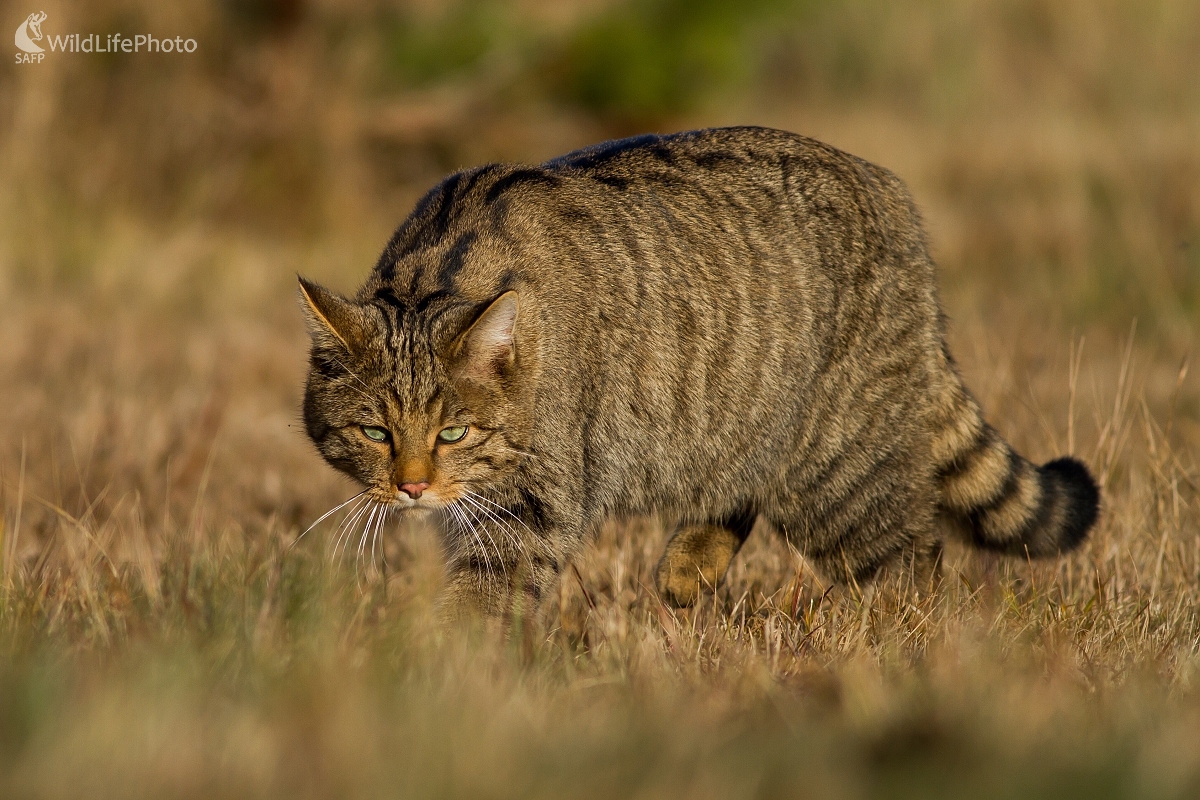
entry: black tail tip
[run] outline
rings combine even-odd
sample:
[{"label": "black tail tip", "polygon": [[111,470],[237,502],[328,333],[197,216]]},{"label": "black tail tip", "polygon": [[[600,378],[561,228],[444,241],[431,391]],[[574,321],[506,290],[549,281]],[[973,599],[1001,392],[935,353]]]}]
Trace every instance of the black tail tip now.
[{"label": "black tail tip", "polygon": [[1041,468],[1045,474],[1053,477],[1065,500],[1065,513],[1058,543],[1060,553],[1075,549],[1083,542],[1098,516],[1100,495],[1096,482],[1085,465],[1075,458],[1063,457],[1047,463]]}]

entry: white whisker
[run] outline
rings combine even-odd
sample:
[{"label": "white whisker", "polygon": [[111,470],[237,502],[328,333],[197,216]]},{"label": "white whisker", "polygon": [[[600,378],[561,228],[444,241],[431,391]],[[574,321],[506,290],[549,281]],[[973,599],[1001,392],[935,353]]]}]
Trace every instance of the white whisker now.
[{"label": "white whisker", "polygon": [[[532,570],[534,566],[532,559],[518,533],[506,522],[478,501],[478,495],[465,489],[463,499],[477,509],[500,527],[501,532],[505,534],[509,542],[514,545],[520,555],[524,556]],[[507,578],[507,568],[505,572]]]},{"label": "white whisker", "polygon": [[[471,528],[464,511],[455,504],[451,504],[446,507],[453,512],[464,540],[469,530],[476,540],[480,542],[482,548],[482,543],[477,535]],[[484,585],[484,579],[482,575],[478,575],[478,584],[482,592]],[[469,553],[469,549],[464,544],[463,551]]]},{"label": "white whisker", "polygon": [[344,363],[340,359],[334,358],[333,360],[341,366],[348,374],[356,379],[363,387],[369,391],[371,387],[359,376]]},{"label": "white whisker", "polygon": [[502,445],[497,445],[498,449],[506,451],[522,457],[538,460],[538,456],[530,451],[522,450]]},{"label": "white whisker", "polygon": [[508,509],[483,495],[469,490],[463,490],[474,498],[486,504],[494,509],[507,515],[528,529],[528,526]]},{"label": "white whisker", "polygon": [[356,577],[360,572],[366,543],[369,533],[372,529],[377,516],[382,506],[377,503],[368,517],[363,529],[359,544],[357,548],[356,565]]},{"label": "white whisker", "polygon": [[343,535],[349,530],[352,525],[354,520],[361,514],[363,510],[369,506],[370,501],[370,497],[364,497],[361,502],[352,507],[343,518],[336,531],[331,552],[331,559]]},{"label": "white whisker", "polygon": [[338,556],[339,546],[344,556],[345,546],[348,544],[359,521],[365,513],[374,508],[376,502],[372,499],[368,499],[368,502],[361,507],[348,522],[343,533],[335,541],[331,560],[335,561],[342,556]]},{"label": "white whisker", "polygon": [[502,513],[522,527],[527,532],[536,539],[536,535],[525,522],[508,509],[484,496],[469,490],[463,490],[469,495],[477,501],[481,502],[486,504],[496,511]]},{"label": "white whisker", "polygon": [[[385,506],[385,512],[381,517],[381,522],[377,527],[371,543],[371,564],[378,569],[378,557],[376,554],[376,548],[382,537],[383,531],[387,521],[389,521],[393,511],[393,506]],[[386,562],[386,550],[384,545],[380,547],[385,564]]]},{"label": "white whisker", "polygon": [[[486,523],[486,520],[480,520],[473,509],[466,508],[471,514],[484,530],[495,551],[505,578],[508,579],[508,571],[504,559],[503,554],[491,534],[489,527]],[[465,500],[473,506],[486,513],[486,509],[476,503],[464,494],[462,499]],[[493,515],[487,514],[487,518],[494,520]]]},{"label": "white whisker", "polygon": [[363,490],[344,501],[323,514],[313,523],[300,534],[288,547],[289,552],[299,541],[305,535],[327,518],[350,503],[364,495],[368,490],[363,488]]},{"label": "white whisker", "polygon": [[[494,577],[495,573],[492,567],[488,550],[482,538],[478,533],[481,528],[491,542],[493,547],[496,548],[496,543],[487,527],[469,507],[462,507],[462,511],[469,517],[472,523],[472,529],[479,546],[481,554],[484,560],[485,568],[489,578]],[[497,548],[496,556],[499,560],[501,556]]]},{"label": "white whisker", "polygon": [[475,515],[470,513],[468,508],[459,506],[459,510],[462,514],[464,519],[467,520],[471,533],[479,547],[479,553],[482,557],[485,571],[488,578],[493,578],[495,574],[491,564],[491,559],[482,538],[479,534],[478,529],[478,520]]},{"label": "white whisker", "polygon": [[342,378],[336,378],[331,381],[338,385],[356,392],[373,405],[376,403],[375,398],[352,385],[347,383]]}]

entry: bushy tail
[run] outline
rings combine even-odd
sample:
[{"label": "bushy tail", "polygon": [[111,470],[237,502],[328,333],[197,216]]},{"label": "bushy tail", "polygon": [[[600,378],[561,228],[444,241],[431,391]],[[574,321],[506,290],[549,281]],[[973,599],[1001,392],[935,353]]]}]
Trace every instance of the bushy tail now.
[{"label": "bushy tail", "polygon": [[978,405],[951,371],[940,393],[942,400],[934,443],[934,454],[941,486],[941,503],[944,514],[965,524],[972,542],[982,548],[1018,555],[1049,556],[1076,548],[1086,537],[1098,514],[1099,490],[1087,468],[1075,458],[1060,458],[1038,467],[1016,453],[983,418]]}]

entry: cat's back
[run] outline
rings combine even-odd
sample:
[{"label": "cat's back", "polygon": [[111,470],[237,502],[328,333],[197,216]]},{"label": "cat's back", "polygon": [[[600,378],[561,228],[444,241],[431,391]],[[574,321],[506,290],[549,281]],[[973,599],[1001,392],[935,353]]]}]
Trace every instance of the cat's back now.
[{"label": "cat's back", "polygon": [[786,131],[754,126],[742,126],[696,130],[664,135],[648,134],[596,144],[546,161],[536,169],[551,179],[599,184],[620,191],[629,190],[677,188],[690,183],[722,185],[751,183],[757,186],[774,185],[778,188],[797,188],[811,193],[869,180],[895,180],[887,171],[815,139]]},{"label": "cat's back", "polygon": [[[671,250],[715,257],[749,246],[762,256],[754,266],[769,270],[773,261],[819,258],[836,268],[842,246],[919,246],[915,216],[905,185],[888,171],[821,142],[789,132],[759,127],[730,127],[619,139],[581,149],[536,165],[490,164],[453,174],[427,193],[390,241],[376,268],[381,281],[416,294],[472,288],[508,277],[539,278],[530,272],[530,257],[566,248],[596,255],[632,255],[639,269],[664,267],[654,256],[669,256]],[[561,276],[572,277],[574,261],[561,263]]]},{"label": "cat's back", "polygon": [[803,243],[795,234],[807,232],[825,248],[853,240],[861,244],[894,246],[918,226],[907,188],[890,171],[811,138],[780,130],[747,126],[699,130],[666,135],[649,134],[602,143],[563,155],[535,167],[511,167],[498,173],[492,186],[479,195],[486,207],[501,206],[500,214],[523,218],[527,209],[560,236],[566,229],[584,238],[605,226],[643,228],[665,244],[677,238],[694,238],[697,227],[712,231],[712,244],[726,247],[744,240],[775,237],[774,245]]}]

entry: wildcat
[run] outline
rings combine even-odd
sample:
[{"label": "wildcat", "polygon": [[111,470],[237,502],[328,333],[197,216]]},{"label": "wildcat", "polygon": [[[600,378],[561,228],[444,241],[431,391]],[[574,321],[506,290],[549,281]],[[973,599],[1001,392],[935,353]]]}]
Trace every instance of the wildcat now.
[{"label": "wildcat", "polygon": [[1097,515],[1099,490],[1084,465],[1068,457],[1037,467],[1016,453],[983,418],[947,351],[931,261],[915,206],[902,182],[888,171],[811,139],[772,129],[740,127],[631,138],[597,145],[536,165],[493,164],[453,174],[427,193],[393,235],[368,280],[351,300],[303,279],[299,283],[313,345],[303,411],[308,434],[328,463],[359,481],[375,508],[436,515],[443,523],[448,565],[445,608],[503,615],[516,603],[536,606],[570,558],[607,517],[653,512],[681,520],[656,570],[659,593],[676,606],[692,603],[703,585],[715,586],[760,516],[829,578],[845,582],[864,582],[890,561],[929,576],[947,530],[986,550],[1036,558],[1070,550],[1082,542]]}]

